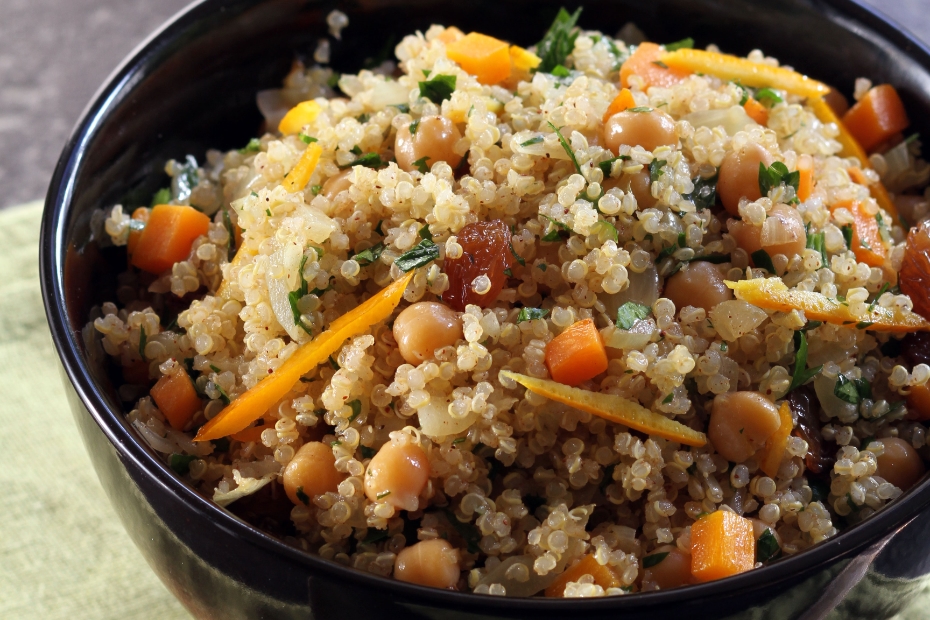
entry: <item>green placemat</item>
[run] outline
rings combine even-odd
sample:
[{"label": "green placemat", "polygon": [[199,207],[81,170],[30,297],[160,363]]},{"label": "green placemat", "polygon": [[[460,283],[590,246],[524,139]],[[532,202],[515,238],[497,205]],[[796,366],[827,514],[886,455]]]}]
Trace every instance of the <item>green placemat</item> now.
[{"label": "green placemat", "polygon": [[129,538],[99,484],[68,407],[42,305],[38,277],[38,237],[42,205],[38,202],[0,212],[0,619],[90,620],[111,619],[187,619],[191,617],[158,580]]}]

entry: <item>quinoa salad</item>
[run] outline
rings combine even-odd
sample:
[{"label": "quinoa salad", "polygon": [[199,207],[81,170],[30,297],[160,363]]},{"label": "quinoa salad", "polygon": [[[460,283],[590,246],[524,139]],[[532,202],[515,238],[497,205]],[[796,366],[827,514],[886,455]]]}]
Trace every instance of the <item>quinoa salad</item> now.
[{"label": "quinoa salad", "polygon": [[[82,335],[90,355],[112,365],[131,427],[186,483],[239,517],[297,548],[362,571],[422,585],[488,595],[568,597],[618,596],[722,579],[798,553],[871,516],[917,483],[925,473],[927,422],[930,418],[930,239],[928,167],[895,87],[863,80],[834,86],[854,94],[852,99],[757,50],[742,58],[687,40],[654,44],[632,24],[612,36],[578,27],[579,15],[562,10],[537,45],[524,48],[490,36],[437,25],[402,38],[391,57],[353,75],[330,70],[328,39],[321,39],[312,65],[296,61],[282,88],[257,94],[265,132],[240,149],[179,157],[164,166],[171,183],[149,205],[109,205],[95,216],[98,243],[125,247],[127,262],[113,300],[94,308]],[[336,10],[326,18],[334,38],[350,21]]]}]

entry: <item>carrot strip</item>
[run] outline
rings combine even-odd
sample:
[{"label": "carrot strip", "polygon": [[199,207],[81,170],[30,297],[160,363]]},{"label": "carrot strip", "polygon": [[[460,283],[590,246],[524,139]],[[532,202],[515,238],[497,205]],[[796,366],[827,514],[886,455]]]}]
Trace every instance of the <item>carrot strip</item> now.
[{"label": "carrot strip", "polygon": [[298,162],[285,178],[283,185],[288,192],[294,192],[303,190],[306,186],[319,162],[322,152],[322,148],[318,143],[314,142],[308,145]]},{"label": "carrot strip", "polygon": [[760,467],[765,474],[774,479],[777,475],[787,449],[788,440],[793,427],[793,419],[789,404],[786,400],[779,408],[780,425],[777,431],[770,436],[759,456]]},{"label": "carrot strip", "polygon": [[751,570],[755,563],[755,541],[752,521],[727,510],[720,510],[697,520],[691,528],[692,574],[701,582],[711,581]]},{"label": "carrot strip", "polygon": [[608,365],[606,350],[601,337],[592,319],[586,319],[572,324],[561,334],[552,339],[546,346],[545,361],[553,380],[571,386],[575,386],[605,371]]},{"label": "carrot strip", "polygon": [[[127,243],[127,255],[131,256],[134,252],[139,239],[144,228],[140,230],[131,229],[129,235]],[[151,211],[148,207],[140,207],[132,212],[131,219],[144,224],[147,224]]]},{"label": "carrot strip", "polygon": [[637,106],[631,92],[628,88],[622,88],[620,92],[611,103],[608,108],[603,117],[603,122],[606,123],[609,118],[618,113]]},{"label": "carrot strip", "polygon": [[[887,257],[888,251],[880,235],[878,223],[875,217],[865,212],[862,205],[857,201],[846,200],[830,206],[831,211],[841,208],[847,208],[853,216],[851,248],[859,262],[863,262],[873,267],[880,267],[884,264]],[[860,170],[858,175],[862,175]]]},{"label": "carrot strip", "polygon": [[511,379],[533,392],[550,399],[633,429],[687,445],[698,447],[705,445],[707,441],[705,434],[643,407],[638,403],[617,395],[594,392],[571,387],[548,380],[531,377],[506,370],[500,370],[501,376]]},{"label": "carrot strip", "polygon": [[816,292],[793,289],[789,290],[780,278],[756,278],[758,279],[739,281],[725,281],[726,285],[733,290],[737,298],[764,309],[784,311],[799,310],[804,311],[807,320],[817,320],[833,324],[877,331],[902,332],[930,330],[930,323],[916,313],[897,314],[891,310],[877,305],[864,317],[853,316],[849,311],[848,305]]},{"label": "carrot strip", "polygon": [[509,45],[503,41],[480,33],[472,32],[462,38],[446,45],[446,53],[447,57],[460,65],[462,69],[476,77],[480,83],[488,85],[497,84],[507,79],[511,72],[511,55]]},{"label": "carrot strip", "polygon": [[150,390],[150,394],[155,403],[174,429],[183,430],[197,411],[202,407],[202,403],[186,370],[181,368],[176,374],[162,376]]},{"label": "carrot strip", "polygon": [[135,245],[131,263],[135,266],[151,273],[159,274],[169,269],[177,262],[186,259],[196,238],[207,233],[210,222],[209,217],[189,206],[157,205],[152,209],[147,223]]},{"label": "carrot strip", "polygon": [[908,127],[909,121],[903,104],[895,88],[887,83],[873,87],[854,105],[843,116],[843,124],[865,151],[869,151]]},{"label": "carrot strip", "polygon": [[813,159],[810,155],[804,154],[799,157],[797,168],[800,174],[797,195],[799,200],[803,202],[809,199],[813,189]]},{"label": "carrot strip", "polygon": [[609,567],[600,565],[596,560],[593,554],[588,554],[578,562],[567,569],[552,583],[545,590],[545,597],[562,597],[566,586],[570,582],[578,581],[583,575],[591,575],[594,579],[594,583],[606,589],[613,587],[620,587],[621,582]]},{"label": "carrot strip", "polygon": [[695,71],[685,68],[673,67],[659,60],[663,57],[663,50],[659,45],[649,42],[643,42],[635,48],[634,52],[624,61],[620,71],[620,81],[622,87],[630,87],[629,77],[636,75],[643,79],[647,88],[652,86],[663,87],[670,87],[682,81]]},{"label": "carrot strip", "polygon": [[302,130],[304,126],[314,121],[322,109],[320,105],[312,100],[308,100],[300,103],[287,112],[279,123],[278,130],[283,135],[290,135],[298,133]]},{"label": "carrot strip", "polygon": [[662,54],[659,60],[671,68],[683,71],[703,73],[716,76],[724,80],[739,81],[748,87],[769,87],[781,89],[803,96],[819,98],[829,93],[829,87],[800,73],[780,67],[774,67],[732,55],[696,49],[684,48]]},{"label": "carrot strip", "polygon": [[757,123],[763,126],[767,126],[769,117],[769,113],[767,108],[759,102],[753,98],[749,97],[743,107],[748,116],[754,120]]},{"label": "carrot strip", "polygon": [[369,329],[389,316],[399,303],[415,271],[411,271],[406,277],[391,284],[357,307],[331,324],[330,329],[303,345],[273,373],[236,399],[198,431],[195,441],[205,441],[227,436],[245,429],[288,393],[304,374],[316,367],[339,349],[346,340]]}]

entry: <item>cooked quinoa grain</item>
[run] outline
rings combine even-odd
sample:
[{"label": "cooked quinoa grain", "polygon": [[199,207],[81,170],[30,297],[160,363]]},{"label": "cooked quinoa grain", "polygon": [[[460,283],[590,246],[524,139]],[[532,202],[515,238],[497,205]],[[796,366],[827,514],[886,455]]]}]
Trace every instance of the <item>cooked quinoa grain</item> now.
[{"label": "cooked quinoa grain", "polygon": [[[288,502],[289,511],[257,524],[297,548],[383,577],[489,595],[591,597],[672,588],[734,573],[703,564],[707,548],[726,548],[739,566],[758,566],[802,551],[875,513],[919,481],[925,471],[930,369],[920,278],[930,276],[930,237],[919,220],[928,212],[927,171],[916,141],[901,141],[863,161],[842,149],[840,125],[808,94],[725,79],[674,64],[697,50],[630,45],[599,32],[578,30],[566,12],[538,46],[527,51],[498,41],[512,65],[488,66],[468,57],[474,36],[440,26],[406,36],[381,68],[338,76],[326,67],[295,65],[282,89],[257,98],[271,131],[238,150],[167,162],[171,183],[147,208],[109,207],[95,219],[103,242],[134,249],[144,236],[164,235],[169,270],[152,274],[131,268],[119,277],[116,299],[95,308],[83,335],[92,355],[108,355],[121,370],[129,424],[187,483],[234,513],[247,502]],[[240,430],[203,442],[197,432],[229,417],[231,403],[257,403],[254,394],[366,300],[406,276],[413,274],[388,320],[352,332],[327,360],[302,374],[283,397],[254,411]],[[158,228],[167,208],[181,218],[197,209],[211,220],[189,245],[178,241],[184,228]],[[722,511],[748,533],[737,541],[711,536],[716,521],[696,522]],[[336,11],[326,21],[337,39],[349,19]],[[740,62],[779,66],[757,49]],[[868,102],[871,85],[856,83],[858,106]],[[558,36],[572,53],[553,60]],[[328,45],[319,45],[314,58],[328,63]]]}]

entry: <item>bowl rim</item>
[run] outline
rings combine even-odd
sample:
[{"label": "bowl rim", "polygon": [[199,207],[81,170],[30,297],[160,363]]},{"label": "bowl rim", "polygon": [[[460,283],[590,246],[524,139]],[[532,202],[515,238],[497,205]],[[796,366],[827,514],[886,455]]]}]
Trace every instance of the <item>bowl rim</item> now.
[{"label": "bowl rim", "polygon": [[[637,593],[631,596],[578,599],[510,598],[441,590],[403,582],[357,570],[292,547],[223,509],[182,482],[124,422],[122,412],[111,410],[81,359],[80,330],[72,331],[67,315],[64,288],[64,263],[67,216],[72,206],[76,178],[80,173],[89,146],[107,115],[116,108],[135,83],[150,72],[157,54],[200,20],[215,14],[222,0],[196,0],[179,11],[138,45],[108,77],[83,111],[63,149],[50,182],[42,217],[39,248],[39,268],[43,301],[52,339],[66,375],[82,404],[122,458],[166,492],[176,495],[192,510],[243,543],[254,545],[308,569],[312,579],[342,580],[403,596],[406,603],[430,603],[443,607],[508,611],[562,611],[629,610],[686,602],[766,588],[852,554],[900,529],[930,502],[930,476],[869,519],[801,553],[726,579],[663,591]],[[877,9],[859,0],[818,0],[811,7],[844,28],[862,36],[870,31],[930,72],[930,48]],[[235,0],[235,6],[252,6],[262,0]]]}]

